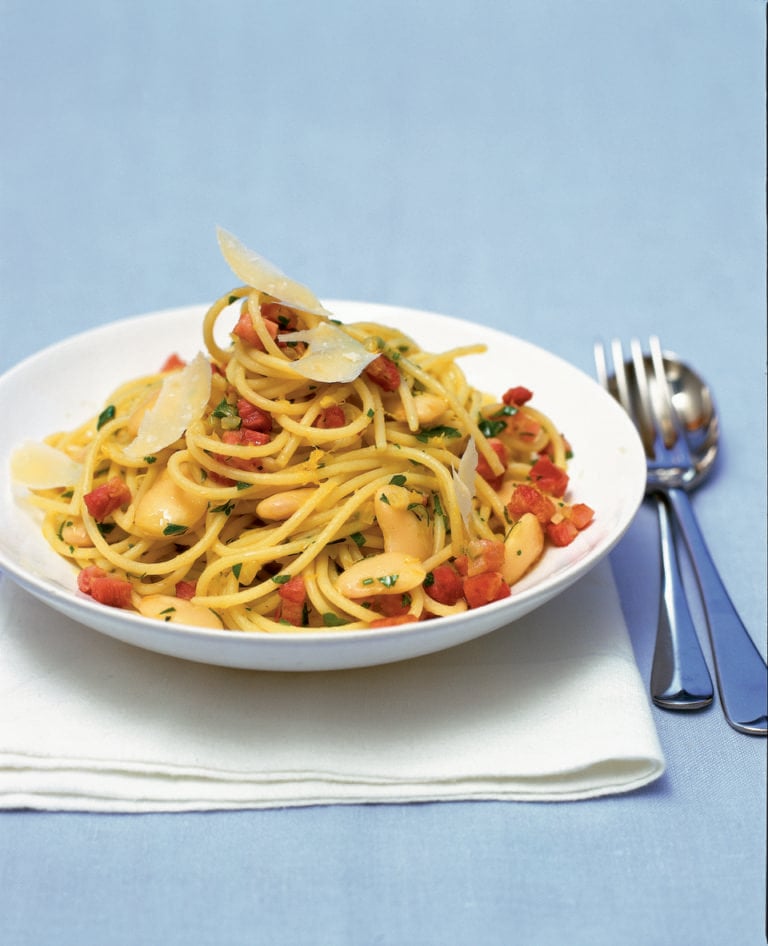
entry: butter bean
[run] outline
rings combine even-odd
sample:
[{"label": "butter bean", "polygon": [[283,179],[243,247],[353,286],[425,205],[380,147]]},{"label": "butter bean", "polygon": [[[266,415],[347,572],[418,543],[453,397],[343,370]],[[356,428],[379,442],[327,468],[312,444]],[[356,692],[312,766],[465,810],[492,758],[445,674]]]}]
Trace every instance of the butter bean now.
[{"label": "butter bean", "polygon": [[163,470],[156,480],[139,501],[134,514],[134,523],[138,530],[152,536],[161,537],[168,525],[180,525],[190,528],[197,524],[205,514],[207,509],[207,500],[203,497],[188,493],[179,487],[171,477],[167,470]]},{"label": "butter bean", "polygon": [[358,561],[340,575],[336,582],[336,589],[346,597],[355,599],[381,594],[403,594],[422,584],[426,576],[426,572],[420,560],[412,556],[397,552],[384,552]]},{"label": "butter bean", "polygon": [[[448,407],[447,401],[438,395],[426,392],[415,394],[413,398],[415,411],[419,422],[422,425],[433,423],[443,415]],[[406,413],[399,398],[384,399],[385,408],[396,421],[406,421]]]},{"label": "butter bean", "polygon": [[93,543],[81,519],[74,520],[65,522],[60,531],[61,538],[64,543],[72,547],[81,548],[92,547]]},{"label": "butter bean", "polygon": [[404,487],[390,484],[378,491],[374,501],[374,508],[377,521],[383,535],[385,551],[408,554],[420,560],[425,560],[431,555],[433,542],[432,531],[427,519],[426,510],[422,503],[422,495]]},{"label": "butter bean", "polygon": [[526,512],[513,527],[505,540],[505,557],[502,572],[505,581],[510,585],[519,580],[538,559],[541,555],[544,547],[544,535],[542,527],[534,514]]},{"label": "butter bean", "polygon": [[142,597],[138,605],[139,612],[146,617],[173,623],[197,626],[215,629],[223,629],[223,625],[219,617],[208,608],[193,604],[188,600],[168,595],[157,594]]},{"label": "butter bean", "polygon": [[312,487],[308,487],[277,492],[259,502],[256,507],[256,514],[262,519],[270,521],[284,521],[298,511],[305,502],[316,490]]}]

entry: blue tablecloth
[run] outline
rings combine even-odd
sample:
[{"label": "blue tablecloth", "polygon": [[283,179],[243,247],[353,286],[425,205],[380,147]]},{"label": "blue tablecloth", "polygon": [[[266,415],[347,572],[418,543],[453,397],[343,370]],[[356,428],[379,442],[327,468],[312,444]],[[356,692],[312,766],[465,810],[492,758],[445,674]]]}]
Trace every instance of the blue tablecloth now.
[{"label": "blue tablecloth", "polygon": [[[203,0],[80,0],[75,4],[5,0],[0,11],[2,138],[0,146],[0,370],[58,338],[127,315],[213,299],[231,280],[212,239],[216,222],[231,229],[323,296],[409,305],[475,320],[527,338],[590,372],[592,339],[658,333],[711,381],[722,418],[722,453],[717,469],[695,498],[696,510],[739,611],[765,653],[765,7],[761,0],[658,0],[569,4],[520,0],[383,0],[379,3]],[[226,813],[123,816],[10,812],[0,815],[0,937],[5,944],[424,944],[757,944],[765,941],[765,742],[730,730],[717,707],[686,717],[653,710],[669,769],[659,783],[625,796],[570,804],[470,803],[330,807]],[[612,558],[639,667],[648,676],[655,618],[658,562],[654,516],[644,507]]]}]

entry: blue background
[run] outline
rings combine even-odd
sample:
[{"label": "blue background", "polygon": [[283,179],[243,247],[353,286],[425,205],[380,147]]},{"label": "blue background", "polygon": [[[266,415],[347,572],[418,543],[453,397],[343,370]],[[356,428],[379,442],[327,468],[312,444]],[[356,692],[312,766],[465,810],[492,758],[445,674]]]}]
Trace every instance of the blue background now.
[{"label": "blue background", "polygon": [[[221,223],[325,298],[351,298],[426,308],[501,328],[557,353],[590,373],[593,339],[660,333],[665,345],[695,364],[713,386],[724,429],[720,463],[694,502],[738,609],[765,653],[765,460],[765,5],[757,0],[660,0],[568,3],[527,0],[360,0],[78,1],[0,0],[0,371],[56,339],[126,315],[212,300],[233,281],[215,245],[214,226]],[[441,944],[753,944],[765,942],[765,743],[730,731],[716,707],[689,718],[653,711],[670,769],[660,782],[630,796],[564,805],[479,803],[336,807],[199,815],[104,816],[18,812],[0,814],[0,931],[7,944]],[[612,558],[641,672],[648,677],[658,564],[654,518],[646,507]]]}]

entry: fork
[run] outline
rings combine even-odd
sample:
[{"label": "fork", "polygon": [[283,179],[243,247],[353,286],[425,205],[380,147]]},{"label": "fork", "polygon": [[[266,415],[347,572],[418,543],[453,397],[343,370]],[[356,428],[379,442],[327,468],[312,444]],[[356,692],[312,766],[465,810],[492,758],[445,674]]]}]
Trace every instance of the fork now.
[{"label": "fork", "polygon": [[[630,411],[644,440],[648,457],[648,483],[651,492],[661,492],[667,500],[685,541],[695,573],[704,610],[721,705],[727,722],[736,730],[751,735],[765,736],[768,732],[768,672],[765,662],[731,602],[699,527],[687,491],[697,483],[696,469],[686,432],[674,405],[665,368],[665,358],[658,338],[652,335],[649,345],[653,388],[649,386],[645,370],[646,360],[637,341],[631,343],[631,377],[635,382],[633,391],[641,405],[639,411]],[[624,379],[622,383],[617,376],[617,388],[623,384],[623,395],[631,394],[620,343],[612,343],[614,368]],[[603,370],[607,380],[604,351],[596,346],[595,354],[599,372]],[[631,406],[634,402],[631,396],[627,402]]]},{"label": "fork", "polygon": [[610,346],[614,369],[615,391],[611,388],[606,352],[601,342],[595,343],[594,356],[598,379],[607,392],[615,395],[637,426],[648,455],[649,472],[646,494],[655,501],[658,519],[661,556],[661,589],[656,636],[651,675],[651,697],[656,705],[668,710],[692,710],[705,708],[713,702],[713,686],[691,614],[682,579],[667,505],[663,495],[653,486],[654,477],[650,468],[651,462],[678,466],[680,458],[665,442],[661,427],[654,419],[644,357],[638,343],[633,340],[631,362],[625,361],[620,340],[614,340]]}]

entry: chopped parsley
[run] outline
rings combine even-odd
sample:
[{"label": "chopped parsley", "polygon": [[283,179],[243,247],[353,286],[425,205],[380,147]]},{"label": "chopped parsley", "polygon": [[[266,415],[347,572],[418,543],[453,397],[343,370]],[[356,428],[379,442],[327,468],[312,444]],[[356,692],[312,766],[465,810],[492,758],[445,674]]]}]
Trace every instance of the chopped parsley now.
[{"label": "chopped parsley", "polygon": [[402,474],[397,474],[392,477],[389,482],[391,486],[392,485],[403,486],[406,482],[406,476]]},{"label": "chopped parsley", "polygon": [[399,578],[399,574],[390,574],[389,575],[379,576],[377,579],[384,587],[389,588],[393,588]]},{"label": "chopped parsley", "polygon": [[219,420],[222,428],[229,430],[238,430],[241,424],[241,419],[237,410],[236,406],[230,403],[224,398],[219,403],[212,412],[211,416]]},{"label": "chopped parsley", "polygon": [[115,418],[116,409],[114,405],[108,405],[99,415],[97,423],[97,430],[99,430],[107,423]]},{"label": "chopped parsley", "polygon": [[443,521],[446,531],[449,531],[449,522],[447,514],[443,510],[440,498],[439,493],[433,492],[432,496],[435,515],[440,517]]},{"label": "chopped parsley", "polygon": [[323,624],[327,627],[333,627],[345,625],[350,622],[348,620],[332,612],[325,612],[322,616]]},{"label": "chopped parsley", "polygon": [[187,526],[182,524],[170,523],[163,529],[163,535],[168,536],[183,534],[187,531]]},{"label": "chopped parsley", "polygon": [[415,435],[417,440],[421,442],[427,442],[429,439],[438,437],[453,438],[457,438],[461,437],[461,432],[457,429],[453,427],[444,425],[439,425],[431,428],[423,428]]}]

